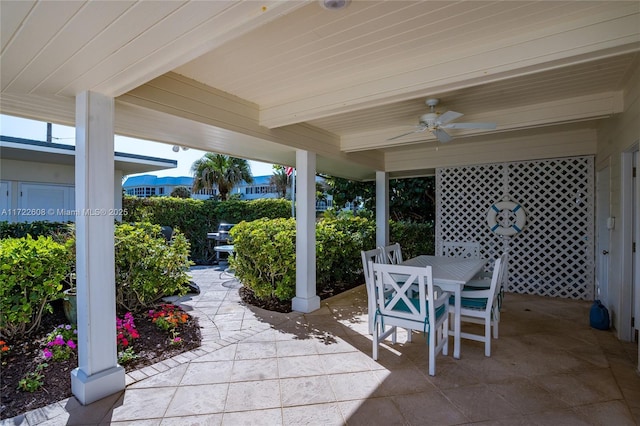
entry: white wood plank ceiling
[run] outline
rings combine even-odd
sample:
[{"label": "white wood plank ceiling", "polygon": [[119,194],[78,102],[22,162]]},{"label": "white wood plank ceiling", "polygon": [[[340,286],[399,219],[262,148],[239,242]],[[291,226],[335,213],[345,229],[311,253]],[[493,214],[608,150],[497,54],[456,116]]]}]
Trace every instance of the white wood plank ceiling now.
[{"label": "white wood plank ceiling", "polygon": [[173,143],[182,139],[184,144],[264,161],[292,164],[295,148],[316,150],[322,158],[318,163],[330,173],[362,179],[385,167],[385,153],[423,148],[436,143],[429,131],[388,142],[389,137],[410,131],[427,108],[424,102],[428,96],[442,99],[437,111],[455,110],[465,114],[461,122],[486,121],[498,123],[495,131],[451,130],[455,144],[469,143],[476,137],[511,140],[523,131],[529,137],[531,129],[572,126],[580,122],[584,128],[593,128],[597,121],[624,110],[624,88],[640,65],[640,1],[352,1],[344,11],[327,11],[316,1],[0,1],[0,61],[1,113],[66,123],[73,118],[73,95],[87,89],[116,96],[121,114],[115,125],[121,133]]}]

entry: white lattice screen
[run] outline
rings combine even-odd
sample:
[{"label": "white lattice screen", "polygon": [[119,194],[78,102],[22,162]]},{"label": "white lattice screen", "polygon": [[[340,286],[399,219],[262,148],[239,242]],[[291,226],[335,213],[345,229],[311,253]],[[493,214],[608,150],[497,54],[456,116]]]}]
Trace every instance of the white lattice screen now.
[{"label": "white lattice screen", "polygon": [[[437,200],[436,233],[436,251],[439,252],[441,241],[480,241],[482,257],[497,258],[505,250],[509,250],[508,288],[511,292],[587,300],[594,299],[594,157],[573,157],[547,160],[480,165],[440,169],[436,170]],[[527,222],[523,231],[512,236],[500,236],[490,231],[486,218],[488,209],[495,203],[503,200],[505,195],[525,209]]]}]

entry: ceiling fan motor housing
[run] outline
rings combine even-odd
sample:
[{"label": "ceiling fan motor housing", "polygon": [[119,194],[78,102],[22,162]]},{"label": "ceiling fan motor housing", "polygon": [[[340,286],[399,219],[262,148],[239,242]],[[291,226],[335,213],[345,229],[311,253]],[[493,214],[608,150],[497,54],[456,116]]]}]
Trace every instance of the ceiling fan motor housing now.
[{"label": "ceiling fan motor housing", "polygon": [[420,123],[425,124],[428,128],[432,128],[436,127],[438,114],[436,113],[425,113],[427,114],[423,114],[420,118]]}]

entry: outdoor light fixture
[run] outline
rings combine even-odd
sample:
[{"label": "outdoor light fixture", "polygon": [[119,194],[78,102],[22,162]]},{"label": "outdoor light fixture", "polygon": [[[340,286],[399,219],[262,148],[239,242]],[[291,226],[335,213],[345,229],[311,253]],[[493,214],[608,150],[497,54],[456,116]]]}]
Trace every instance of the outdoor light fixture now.
[{"label": "outdoor light fixture", "polygon": [[184,151],[188,150],[190,148],[183,146],[184,147],[177,146],[179,145],[175,145],[172,147],[172,151],[177,153],[178,151],[179,153],[180,148]]},{"label": "outdoor light fixture", "polygon": [[345,8],[349,5],[350,1],[351,0],[319,0],[320,4],[324,9],[333,11],[340,10]]}]

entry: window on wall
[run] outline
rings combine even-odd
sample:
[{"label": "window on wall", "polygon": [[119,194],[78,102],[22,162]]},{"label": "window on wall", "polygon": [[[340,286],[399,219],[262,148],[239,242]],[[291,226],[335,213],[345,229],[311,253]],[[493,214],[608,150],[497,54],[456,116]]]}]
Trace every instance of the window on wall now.
[{"label": "window on wall", "polygon": [[[216,195],[216,190],[214,189],[201,189],[196,192],[192,194],[203,195],[207,195],[212,196]],[[191,187],[188,187],[189,191],[191,191]]]},{"label": "window on wall", "polygon": [[[135,187],[126,190],[127,195],[131,195],[141,197],[149,197],[155,195],[156,195],[156,188],[154,187]],[[161,194],[164,193],[161,191],[157,191]],[[164,188],[160,188],[161,190]]]}]

